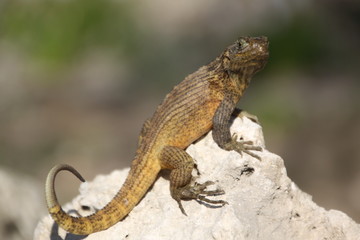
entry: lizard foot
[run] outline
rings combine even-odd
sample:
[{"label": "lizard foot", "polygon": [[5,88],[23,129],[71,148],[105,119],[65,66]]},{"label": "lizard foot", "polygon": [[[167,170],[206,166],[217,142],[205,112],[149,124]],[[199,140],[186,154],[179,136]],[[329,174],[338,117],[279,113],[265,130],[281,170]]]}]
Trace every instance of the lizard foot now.
[{"label": "lizard foot", "polygon": [[257,151],[262,151],[262,148],[259,146],[254,146],[252,141],[244,141],[242,140],[238,141],[237,138],[237,134],[233,134],[230,142],[226,144],[224,148],[227,150],[233,150],[237,152],[242,156],[242,152],[243,152],[259,160],[261,160],[261,159],[258,155],[251,152],[250,150]]},{"label": "lizard foot", "polygon": [[177,197],[174,199],[178,202],[180,210],[183,214],[187,216],[187,215],[181,203],[181,200],[190,200],[194,199],[199,201],[201,202],[205,202],[211,204],[219,204],[222,206],[229,203],[223,200],[215,200],[209,199],[205,196],[214,196],[221,195],[225,193],[224,191],[220,189],[212,190],[206,190],[207,186],[213,185],[215,183],[211,181],[208,181],[202,184],[196,183],[193,185],[188,185],[182,188],[178,189]]}]

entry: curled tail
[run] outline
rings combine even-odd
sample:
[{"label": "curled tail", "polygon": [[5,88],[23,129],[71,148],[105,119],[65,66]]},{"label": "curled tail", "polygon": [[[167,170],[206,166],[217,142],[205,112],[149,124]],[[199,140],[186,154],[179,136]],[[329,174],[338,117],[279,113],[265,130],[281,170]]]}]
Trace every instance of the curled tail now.
[{"label": "curled tail", "polygon": [[85,181],[78,171],[69,165],[65,164],[60,164],[53,167],[48,174],[45,187],[46,200],[49,213],[59,226],[68,232],[79,235],[86,235],[107,229],[121,220],[127,215],[140,200],[156,178],[157,172],[154,172],[155,176],[153,177],[153,181],[149,179],[151,181],[139,181],[145,184],[134,184],[137,180],[150,177],[147,175],[148,171],[140,171],[135,178],[133,174],[130,173],[123,186],[112,200],[103,208],[91,215],[83,217],[75,217],[71,216],[64,211],[58,201],[56,195],[54,185],[56,174],[63,170],[66,170],[72,173],[83,182]]},{"label": "curled tail", "polygon": [[85,180],[77,170],[71,166],[66,164],[60,164],[53,167],[48,174],[46,181],[45,188],[45,192],[47,205],[49,210],[59,205],[55,191],[54,184],[57,173],[63,170],[65,170],[69,171],[75,175],[80,181],[85,182]]}]

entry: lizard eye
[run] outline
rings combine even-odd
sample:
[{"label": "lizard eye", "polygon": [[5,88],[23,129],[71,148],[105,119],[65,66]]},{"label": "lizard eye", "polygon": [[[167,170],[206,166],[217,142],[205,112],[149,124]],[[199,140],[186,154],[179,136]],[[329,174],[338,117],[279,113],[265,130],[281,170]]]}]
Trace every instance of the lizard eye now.
[{"label": "lizard eye", "polygon": [[244,51],[244,50],[248,48],[249,44],[249,42],[245,39],[247,38],[240,38],[232,45],[228,48],[229,53],[230,55],[239,54]]},{"label": "lizard eye", "polygon": [[237,41],[238,50],[242,50],[248,46],[249,44],[246,40],[242,39],[241,39]]}]

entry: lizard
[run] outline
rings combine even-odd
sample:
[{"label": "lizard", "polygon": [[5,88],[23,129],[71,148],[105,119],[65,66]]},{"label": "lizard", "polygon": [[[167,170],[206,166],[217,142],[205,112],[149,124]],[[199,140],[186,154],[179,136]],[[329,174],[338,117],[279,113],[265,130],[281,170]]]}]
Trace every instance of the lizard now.
[{"label": "lizard", "polygon": [[79,235],[86,235],[107,229],[127,216],[140,201],[155,181],[160,170],[165,169],[170,170],[170,194],[177,203],[182,213],[187,215],[180,200],[189,200],[193,199],[206,203],[224,205],[228,202],[221,200],[213,200],[206,197],[223,194],[223,190],[206,190],[207,186],[214,183],[209,181],[202,184],[193,184],[192,172],[195,166],[194,160],[184,149],[207,133],[212,129],[212,137],[219,147],[229,151],[234,150],[241,154],[244,152],[256,158],[260,157],[250,151],[261,151],[260,147],[253,145],[252,141],[238,140],[238,136],[230,134],[230,119],[233,112],[237,110],[236,106],[250,82],[254,74],[263,69],[268,61],[269,54],[267,37],[241,37],[224,50],[216,59],[189,75],[168,93],[151,118],[144,122],[139,138],[138,146],[127,177],[123,185],[110,202],[103,208],[88,216],[73,217],[63,210],[57,199],[54,186],[55,178],[58,173],[63,170],[70,171],[82,181],[85,181],[78,171],[70,165],[64,164],[55,165],[49,172],[45,184],[45,192],[48,211],[59,227],[71,233]]}]

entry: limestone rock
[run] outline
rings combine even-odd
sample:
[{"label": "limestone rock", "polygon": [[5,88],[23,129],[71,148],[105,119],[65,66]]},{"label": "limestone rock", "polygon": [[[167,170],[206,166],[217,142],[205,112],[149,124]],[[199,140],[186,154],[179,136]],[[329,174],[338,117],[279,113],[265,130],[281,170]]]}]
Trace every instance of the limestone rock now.
[{"label": "limestone rock", "polygon": [[[262,152],[255,152],[261,157],[261,161],[246,154],[241,155],[233,151],[229,152],[219,148],[212,138],[210,133],[197,143],[190,146],[187,151],[196,161],[200,175],[196,181],[202,183],[209,180],[216,182],[215,186],[210,187],[223,189],[226,194],[211,198],[227,200],[228,204],[222,207],[213,206],[195,201],[183,201],[183,205],[188,217],[182,214],[177,204],[170,196],[168,174],[162,174],[155,183],[153,187],[126,218],[107,230],[89,235],[86,239],[119,239],[136,240],[145,239],[150,240],[175,239],[225,239],[248,240],[261,239],[272,240],[291,239],[295,240],[328,239],[360,239],[360,225],[356,223],[344,213],[334,210],[327,211],[314,203],[309,195],[301,191],[287,176],[283,160],[278,156],[266,150],[261,127],[247,118],[236,118],[230,128],[245,140],[249,140],[264,148]],[[67,210],[75,210],[82,215],[89,214],[105,205],[115,194],[122,184],[129,170],[117,170],[106,176],[98,176],[91,182],[82,184],[80,188],[80,195],[64,207]],[[38,225],[34,236],[34,240],[57,239],[82,239],[75,235],[67,234],[56,226],[50,217],[46,216]]]}]

